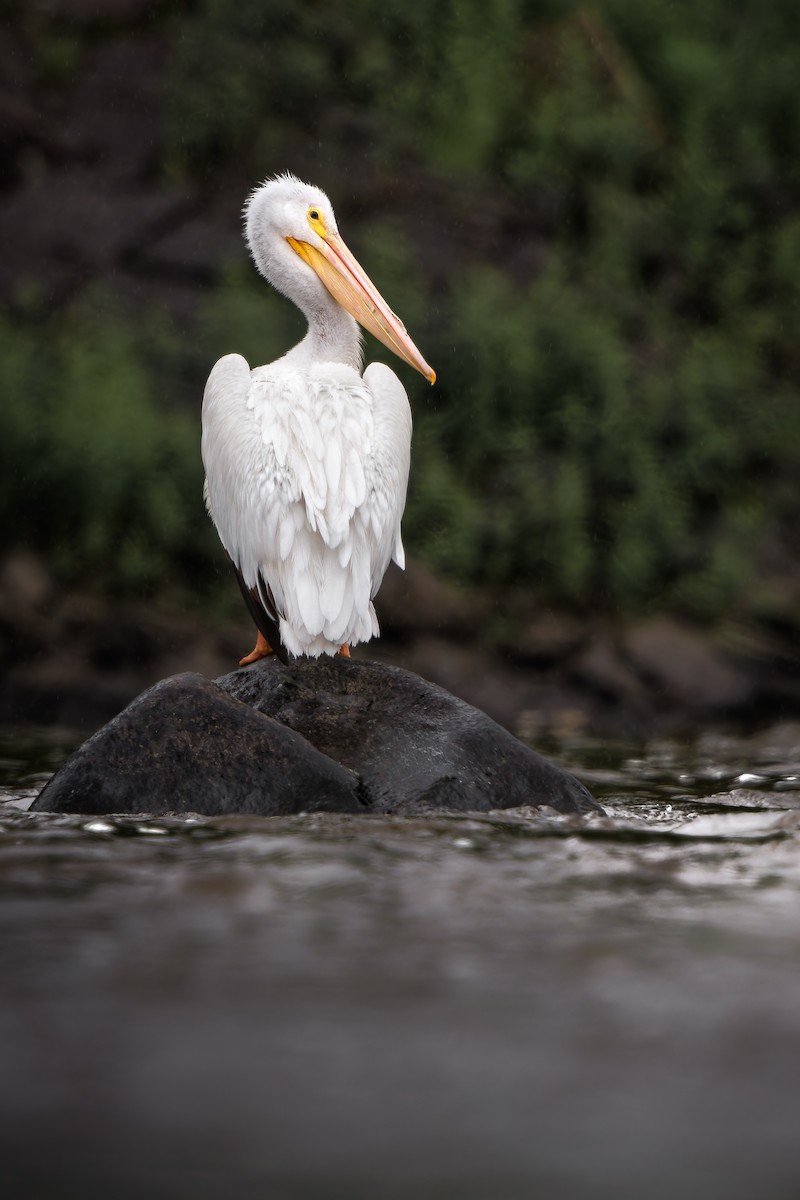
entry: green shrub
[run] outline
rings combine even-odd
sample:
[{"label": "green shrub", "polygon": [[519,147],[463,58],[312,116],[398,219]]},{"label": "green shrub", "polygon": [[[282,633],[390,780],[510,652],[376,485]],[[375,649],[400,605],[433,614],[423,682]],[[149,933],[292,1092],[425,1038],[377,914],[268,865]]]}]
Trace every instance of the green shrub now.
[{"label": "green shrub", "polygon": [[[796,563],[800,413],[797,324],[800,265],[800,89],[796,86],[800,10],[794,0],[695,3],[691,0],[603,0],[589,7],[563,0],[447,0],[391,6],[376,0],[297,5],[285,0],[200,0],[167,6],[154,18],[168,45],[161,169],[200,189],[288,168],[328,186],[349,240],[440,376],[433,390],[399,365],[416,410],[411,490],[405,524],[407,549],[467,583],[524,584],[541,603],[626,612],[682,608],[710,618],[747,604],[763,544]],[[121,590],[175,580],[194,593],[207,585],[214,533],[200,511],[199,406],[204,377],[218,355],[237,349],[253,363],[275,359],[303,333],[299,316],[260,280],[242,252],[180,338],[155,322],[125,323],[87,304],[35,326],[20,319],[0,325],[0,506],[11,536],[41,546],[66,578],[90,577]],[[50,38],[44,14],[41,45],[58,46],[59,29]],[[367,356],[390,359],[372,342]],[[231,220],[244,196],[232,196]]]},{"label": "green shrub", "polygon": [[84,307],[54,319],[34,331],[7,322],[0,324],[0,385],[5,402],[0,409],[0,510],[11,542],[37,546],[62,580],[125,591],[170,587],[170,581],[185,582],[187,570],[195,568],[204,543],[198,422],[176,407],[171,392],[177,380],[157,376],[148,363],[147,349],[127,326],[93,309],[91,317]]}]

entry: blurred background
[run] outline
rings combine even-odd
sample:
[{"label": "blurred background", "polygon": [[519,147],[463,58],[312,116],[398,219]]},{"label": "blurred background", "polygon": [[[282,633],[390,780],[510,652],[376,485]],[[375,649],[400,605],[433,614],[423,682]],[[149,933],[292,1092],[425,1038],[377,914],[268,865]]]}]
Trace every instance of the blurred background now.
[{"label": "blurred background", "polygon": [[[254,364],[273,360],[303,334],[302,318],[255,274],[241,239],[240,207],[252,185],[286,169],[329,192],[344,236],[439,374],[435,388],[406,372],[416,430],[405,536],[411,571],[389,579],[378,603],[387,638],[367,651],[403,661],[486,706],[509,725],[548,705],[554,720],[652,719],[665,713],[751,713],[800,704],[800,471],[800,353],[797,332],[800,240],[800,9],[793,0],[702,1],[441,0],[293,2],[289,0],[8,0],[0,5],[0,505],[4,528],[0,572],[1,717],[93,722],[171,669],[229,670],[253,637],[203,505],[198,419],[205,377],[218,356],[236,349]],[[368,357],[388,357],[372,340]]]},{"label": "blurred background", "polygon": [[[797,1064],[800,1057],[800,339],[800,3],[784,0],[0,0],[0,1191],[16,1200],[217,1200],[221,1196],[283,1200],[531,1200],[787,1200],[798,1195]],[[388,575],[376,604],[385,635],[358,652],[405,664],[479,705],[585,779],[609,811],[598,823],[537,814],[431,819],[40,819],[22,810],[69,749],[154,680],[187,668],[220,675],[253,645],[253,631],[203,506],[199,423],[203,385],[216,358],[233,350],[267,363],[303,334],[299,315],[255,274],[241,238],[241,205],[256,182],[287,169],[327,190],[346,239],[439,376],[434,389],[398,362],[416,420],[405,532],[409,570]]]}]

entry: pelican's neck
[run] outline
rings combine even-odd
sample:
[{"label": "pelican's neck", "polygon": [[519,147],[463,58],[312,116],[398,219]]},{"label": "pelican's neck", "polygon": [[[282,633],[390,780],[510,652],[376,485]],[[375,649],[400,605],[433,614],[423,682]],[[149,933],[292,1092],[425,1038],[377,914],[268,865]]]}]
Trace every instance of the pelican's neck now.
[{"label": "pelican's neck", "polygon": [[308,323],[308,333],[285,357],[292,365],[313,366],[326,362],[341,362],[361,373],[361,332],[354,319],[333,298],[326,295],[323,301],[313,305],[296,304],[305,315]]},{"label": "pelican's neck", "polygon": [[310,311],[305,311],[309,326],[307,334],[296,349],[303,352],[303,357],[311,364],[328,362],[343,363],[360,371],[362,359],[360,331],[356,321],[330,296],[330,302],[316,306]]}]

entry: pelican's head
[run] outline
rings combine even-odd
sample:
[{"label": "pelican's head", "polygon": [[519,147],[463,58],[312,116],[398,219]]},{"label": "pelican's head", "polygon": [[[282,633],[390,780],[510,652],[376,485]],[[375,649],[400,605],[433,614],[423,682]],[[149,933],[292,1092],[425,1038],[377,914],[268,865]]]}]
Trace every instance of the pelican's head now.
[{"label": "pelican's head", "polygon": [[251,194],[245,207],[246,240],[257,267],[273,286],[294,301],[308,314],[319,308],[321,301],[329,302],[329,295],[394,353],[423,374],[433,384],[436,375],[415,346],[398,317],[393,313],[340,237],[332,206],[324,192],[287,174],[265,182]]}]

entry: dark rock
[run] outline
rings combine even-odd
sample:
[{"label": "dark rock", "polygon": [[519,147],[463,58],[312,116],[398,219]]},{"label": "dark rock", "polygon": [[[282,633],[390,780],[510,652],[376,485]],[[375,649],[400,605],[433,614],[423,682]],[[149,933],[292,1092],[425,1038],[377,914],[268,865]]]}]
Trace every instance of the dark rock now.
[{"label": "dark rock", "polygon": [[570,665],[570,672],[581,685],[590,687],[605,699],[613,702],[628,701],[636,705],[647,705],[647,692],[642,682],[622,657],[613,639],[606,632],[597,632],[574,658]]},{"label": "dark rock", "polygon": [[358,774],[373,810],[384,813],[432,810],[485,811],[529,804],[548,805],[563,812],[581,812],[597,808],[587,790],[573,777],[545,760],[477,709],[409,671],[375,662],[333,658],[295,661],[288,668],[271,658],[222,678],[218,681],[230,694],[296,730],[321,751]]},{"label": "dark rock", "polygon": [[286,815],[304,811],[411,813],[439,811],[481,811],[539,803],[570,813],[595,810],[596,804],[578,780],[543,759],[484,714],[410,672],[377,663],[340,659],[298,660],[286,668],[274,657],[213,682],[193,674],[178,675],[153,686],[82,746],[48,784],[32,806],[34,811],[101,813],[121,812]]},{"label": "dark rock", "polygon": [[691,710],[732,711],[753,700],[753,687],[746,673],[738,670],[701,634],[669,618],[656,618],[633,627],[624,634],[623,645],[631,664],[645,682],[664,698]]},{"label": "dark rock", "polygon": [[587,629],[584,622],[564,614],[542,611],[522,624],[515,632],[511,641],[503,643],[505,648],[511,652],[518,661],[541,667],[560,662],[579,647],[587,639]]},{"label": "dark rock", "polygon": [[471,639],[462,638],[458,643],[438,637],[420,635],[398,657],[391,658],[391,646],[378,644],[374,656],[381,661],[419,673],[431,682],[491,715],[494,720],[508,729],[514,729],[520,712],[535,703],[532,693],[531,678],[498,656],[476,646]]},{"label": "dark rock", "polygon": [[288,815],[303,811],[362,812],[356,776],[318,752],[297,734],[236,701],[216,684],[195,674],[182,674],[160,682],[137,698],[117,717],[81,746],[46,786],[32,805],[33,811],[91,814],[193,812],[210,815],[230,814]]},{"label": "dark rock", "polygon": [[22,623],[33,613],[39,613],[50,602],[53,591],[52,580],[40,558],[29,551],[21,549],[10,553],[0,565],[0,618]]},{"label": "dark rock", "polygon": [[481,617],[474,593],[467,595],[455,586],[436,575],[422,564],[410,559],[403,571],[392,563],[384,578],[376,603],[383,636],[404,638],[420,633],[435,630],[440,634],[466,634],[475,629]]},{"label": "dark rock", "polygon": [[69,729],[97,727],[109,719],[109,713],[118,713],[141,689],[133,672],[92,671],[79,650],[65,643],[52,653],[42,652],[5,670],[0,696],[0,722],[54,725]]}]

